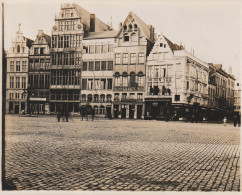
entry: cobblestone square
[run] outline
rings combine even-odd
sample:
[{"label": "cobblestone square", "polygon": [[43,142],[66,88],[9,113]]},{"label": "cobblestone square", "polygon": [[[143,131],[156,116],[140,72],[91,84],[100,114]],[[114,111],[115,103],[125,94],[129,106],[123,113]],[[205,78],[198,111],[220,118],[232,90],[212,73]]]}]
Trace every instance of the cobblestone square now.
[{"label": "cobblestone square", "polygon": [[69,122],[58,122],[55,116],[21,117],[14,115],[6,115],[5,146],[5,190],[63,190],[116,191],[240,191],[240,129],[229,124],[225,127],[221,124],[215,124],[153,121],[135,120],[112,120],[100,119],[92,121],[81,121],[78,117],[70,118]]}]

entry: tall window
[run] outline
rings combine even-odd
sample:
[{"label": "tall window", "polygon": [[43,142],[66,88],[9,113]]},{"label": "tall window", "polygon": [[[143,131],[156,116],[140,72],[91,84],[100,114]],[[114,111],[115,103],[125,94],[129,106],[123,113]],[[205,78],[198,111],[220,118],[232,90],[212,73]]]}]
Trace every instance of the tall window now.
[{"label": "tall window", "polygon": [[120,86],[120,78],[121,77],[117,76],[115,78],[115,86]]},{"label": "tall window", "polygon": [[19,99],[19,93],[15,93],[15,99]]},{"label": "tall window", "polygon": [[108,61],[108,70],[113,70],[113,61]]},{"label": "tall window", "polygon": [[105,108],[102,104],[100,107],[100,114],[105,114]]},{"label": "tall window", "polygon": [[82,71],[87,71],[87,62],[83,62],[83,66]]},{"label": "tall window", "polygon": [[138,76],[138,86],[143,86],[143,76]]},{"label": "tall window", "polygon": [[123,56],[123,64],[128,64],[128,53],[124,53]]},{"label": "tall window", "polygon": [[106,61],[102,61],[101,64],[101,71],[105,71],[106,69]]},{"label": "tall window", "polygon": [[20,77],[16,77],[16,88],[20,88]]},{"label": "tall window", "polygon": [[123,78],[123,87],[127,87],[128,85],[128,77],[126,76],[121,77]]},{"label": "tall window", "polygon": [[13,99],[13,93],[10,93],[10,99]]},{"label": "tall window", "polygon": [[95,61],[95,71],[100,71],[100,61]]},{"label": "tall window", "polygon": [[138,62],[139,64],[143,64],[144,62],[144,53],[139,53],[138,56]]},{"label": "tall window", "polygon": [[22,77],[22,88],[25,89],[26,87],[26,77]]},{"label": "tall window", "polygon": [[16,71],[20,71],[20,61],[16,61]]},{"label": "tall window", "polygon": [[96,53],[101,53],[101,45],[96,45]]},{"label": "tall window", "polygon": [[112,89],[112,79],[108,79],[108,89]]},{"label": "tall window", "polygon": [[121,63],[120,58],[120,54],[115,54],[115,64],[120,64]]},{"label": "tall window", "polygon": [[159,77],[159,66],[155,66],[154,69],[154,77],[157,78]]},{"label": "tall window", "polygon": [[27,71],[27,61],[22,61],[22,71],[25,72]]},{"label": "tall window", "polygon": [[109,44],[108,47],[108,52],[113,52],[113,44]]},{"label": "tall window", "polygon": [[88,79],[88,89],[93,89],[93,79]]},{"label": "tall window", "polygon": [[89,47],[89,51],[90,53],[94,53],[94,45],[90,45]]},{"label": "tall window", "polygon": [[18,45],[17,48],[17,53],[20,53],[20,45]]},{"label": "tall window", "polygon": [[10,61],[10,71],[13,72],[14,70],[14,61]]},{"label": "tall window", "polygon": [[102,53],[107,53],[107,45],[102,45]]},{"label": "tall window", "polygon": [[136,62],[136,54],[135,53],[131,53],[130,56],[131,57],[130,62],[131,64],[135,64]]},{"label": "tall window", "polygon": [[10,88],[14,88],[14,77],[10,77]]},{"label": "tall window", "polygon": [[94,69],[94,62],[93,61],[89,61],[89,66],[88,70],[91,71],[95,70]]}]

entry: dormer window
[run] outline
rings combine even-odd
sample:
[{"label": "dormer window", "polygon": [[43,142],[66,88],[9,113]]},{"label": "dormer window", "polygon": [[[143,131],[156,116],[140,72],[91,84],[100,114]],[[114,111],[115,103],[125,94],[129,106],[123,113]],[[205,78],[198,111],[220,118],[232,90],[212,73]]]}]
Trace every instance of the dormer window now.
[{"label": "dormer window", "polygon": [[124,35],[124,40],[125,42],[129,42],[129,36],[128,35]]},{"label": "dormer window", "polygon": [[137,31],[138,29],[137,24],[134,24],[134,30]]},{"label": "dormer window", "polygon": [[17,53],[20,53],[20,45],[17,45]]},{"label": "dormer window", "polygon": [[127,31],[127,26],[125,24],[123,27],[123,31]]},{"label": "dormer window", "polygon": [[164,48],[166,48],[166,44],[164,44]]},{"label": "dormer window", "polygon": [[160,43],[160,47],[163,47],[163,43]]},{"label": "dormer window", "polygon": [[129,31],[132,31],[133,29],[133,27],[130,23],[129,25]]}]

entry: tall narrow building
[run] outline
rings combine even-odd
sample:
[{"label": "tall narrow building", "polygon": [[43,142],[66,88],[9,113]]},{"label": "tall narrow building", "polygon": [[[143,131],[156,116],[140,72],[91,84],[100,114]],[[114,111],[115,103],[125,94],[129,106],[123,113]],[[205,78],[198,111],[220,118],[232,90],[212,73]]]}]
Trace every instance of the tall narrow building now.
[{"label": "tall narrow building", "polygon": [[26,112],[27,108],[27,94],[28,72],[28,58],[29,48],[30,48],[33,41],[33,40],[27,38],[23,36],[23,34],[20,28],[21,25],[19,23],[19,28],[17,32],[16,31],[16,36],[12,43],[12,47],[9,50],[7,54],[7,68],[6,75],[7,73],[6,80],[6,113],[12,113],[19,114],[22,112]]},{"label": "tall narrow building", "polygon": [[154,28],[150,25],[145,24],[137,15],[132,12],[130,12],[123,24],[120,24],[119,32],[115,40],[114,47],[114,95],[113,112],[114,118],[122,118],[139,119],[143,119],[144,115],[145,103],[144,105],[145,89],[146,59],[154,44]]},{"label": "tall narrow building", "polygon": [[30,49],[29,56],[29,68],[28,91],[29,100],[28,98],[29,104],[30,113],[35,114],[49,114],[49,97],[50,75],[50,51],[51,37],[47,35],[41,30],[39,30],[35,40]]}]

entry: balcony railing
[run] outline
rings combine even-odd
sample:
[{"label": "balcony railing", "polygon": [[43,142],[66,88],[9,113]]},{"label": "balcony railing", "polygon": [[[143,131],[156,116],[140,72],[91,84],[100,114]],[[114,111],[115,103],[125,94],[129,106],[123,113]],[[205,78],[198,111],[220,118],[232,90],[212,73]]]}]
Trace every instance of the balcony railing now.
[{"label": "balcony railing", "polygon": [[119,86],[115,86],[114,89],[114,91],[144,91],[144,87],[143,86],[129,87]]},{"label": "balcony railing", "polygon": [[120,98],[114,98],[114,102],[142,102],[143,100],[143,99],[129,98],[124,98],[118,99]]}]

